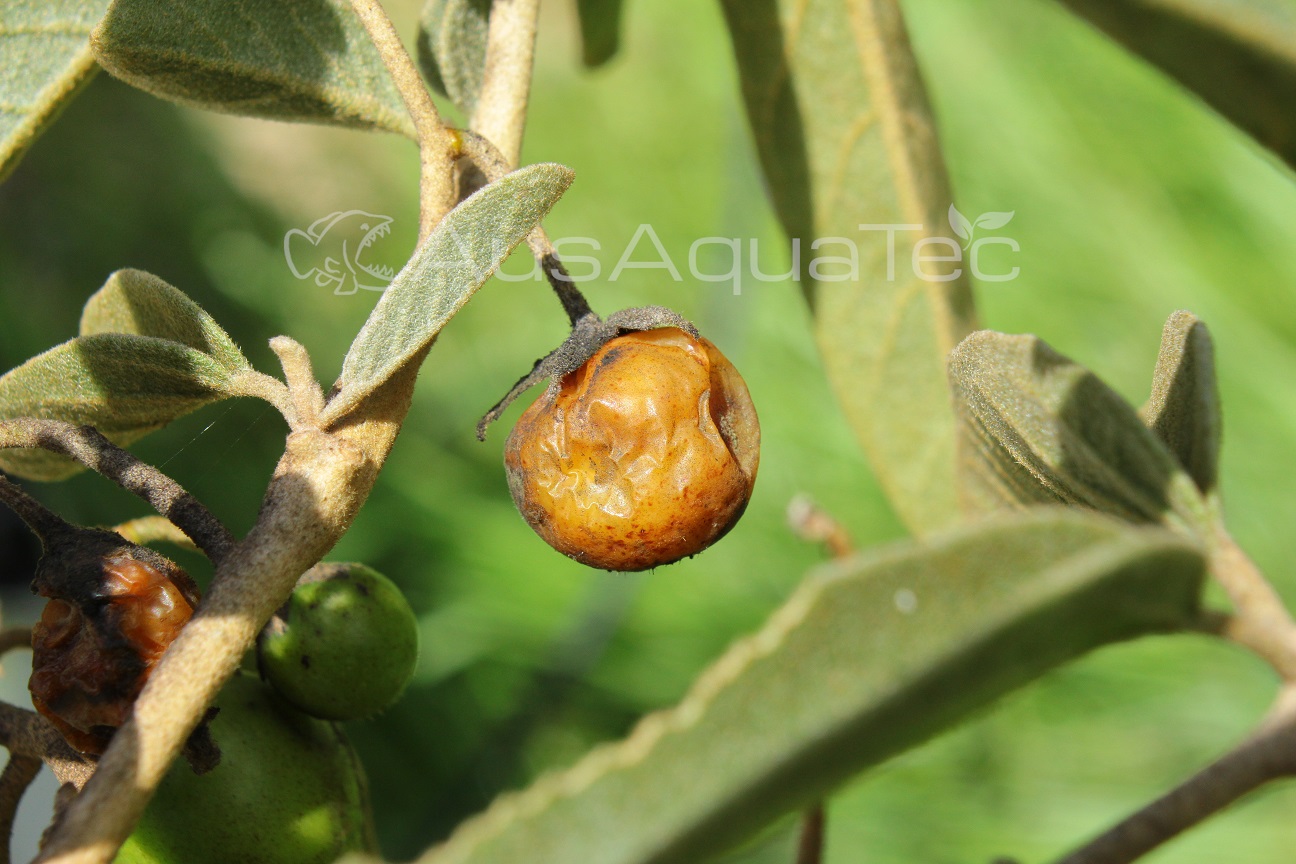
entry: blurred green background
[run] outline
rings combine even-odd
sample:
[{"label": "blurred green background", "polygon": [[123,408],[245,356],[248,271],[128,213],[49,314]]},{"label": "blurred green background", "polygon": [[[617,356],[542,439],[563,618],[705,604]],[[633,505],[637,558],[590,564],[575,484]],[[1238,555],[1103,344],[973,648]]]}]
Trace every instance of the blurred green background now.
[{"label": "blurred green background", "polygon": [[[791,496],[805,491],[845,523],[861,546],[903,536],[825,386],[797,286],[789,283],[674,283],[661,270],[626,270],[615,284],[585,283],[598,311],[661,302],[685,313],[742,369],[761,415],[764,441],[760,479],[748,514],[730,536],[700,557],[640,576],[592,572],[552,552],[521,522],[509,499],[501,466],[501,445],[518,405],[482,445],[471,434],[477,417],[565,333],[564,315],[541,283],[493,281],[444,332],[424,368],[413,412],[373,496],[332,559],[366,561],[399,582],[422,617],[422,655],[415,683],[397,708],[349,730],[369,767],[385,855],[407,860],[494,797],[626,730],[643,712],[672,703],[728,642],[758,625],[823,553],[791,536],[782,515]],[[1145,399],[1163,320],[1174,308],[1191,308],[1213,328],[1227,420],[1222,487],[1235,535],[1293,602],[1296,502],[1286,478],[1296,444],[1296,186],[1290,172],[1159,74],[1046,0],[906,0],[910,28],[936,108],[960,211],[1016,211],[1003,233],[1020,243],[1018,280],[977,286],[985,326],[1036,334],[1092,368],[1137,405]],[[416,164],[413,146],[398,138],[207,115],[166,105],[100,75],[0,189],[0,369],[73,336],[81,303],[116,267],[156,272],[210,309],[264,371],[276,369],[265,341],[281,332],[305,342],[327,382],[378,294],[339,295],[293,278],[283,259],[283,233],[337,210],[362,209],[395,217],[395,231],[371,257],[398,267],[414,244]],[[1260,662],[1220,644],[1185,636],[1108,649],[1040,682],[968,725],[846,786],[829,806],[829,864],[987,861],[1001,853],[1036,862],[1056,856],[1230,747],[1264,711],[1276,683]],[[578,180],[547,222],[553,236],[596,238],[605,278],[639,225],[649,223],[682,271],[696,237],[756,238],[763,272],[787,270],[788,251],[766,202],[741,108],[728,41],[717,5],[629,3],[623,52],[606,70],[581,71],[572,3],[546,3],[525,161],[557,160],[575,168]],[[270,407],[246,401],[213,406],[145,440],[135,450],[171,473],[241,533],[250,523],[286,429]],[[1158,863],[1290,861],[1296,844],[1293,791],[1275,787],[1147,858]],[[33,490],[72,521],[109,524],[144,513],[141,504],[94,476]],[[25,591],[33,548],[14,524],[2,521],[6,624],[32,619],[38,608]],[[727,861],[791,862],[795,826],[788,821]],[[49,804],[31,798],[17,856],[29,857]],[[25,699],[23,656],[5,660],[4,698]],[[413,38],[416,3],[391,2],[398,26]],[[701,257],[704,271],[726,272],[726,260]],[[530,263],[518,255],[504,269],[520,275]]]}]

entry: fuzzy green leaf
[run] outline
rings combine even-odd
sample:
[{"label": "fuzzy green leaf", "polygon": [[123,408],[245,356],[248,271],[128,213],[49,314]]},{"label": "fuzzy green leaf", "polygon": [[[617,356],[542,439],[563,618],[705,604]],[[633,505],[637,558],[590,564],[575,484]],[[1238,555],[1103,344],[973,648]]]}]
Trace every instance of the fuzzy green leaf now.
[{"label": "fuzzy green leaf", "polygon": [[492,275],[516,245],[534,229],[571,184],[574,172],[564,166],[548,163],[523,167],[480,189],[450,212],[423,242],[410,261],[392,281],[351,346],[336,386],[339,390],[329,404],[322,422],[338,419],[431,343],[444,325]]},{"label": "fuzzy green leaf", "polygon": [[1169,451],[1143,423],[1134,408],[1088,370],[1056,352],[1038,338],[979,331],[966,338],[950,356],[950,376],[960,423],[964,489],[969,509],[978,510],[1048,503],[1090,508],[1135,522],[1166,522],[1194,529],[1207,521],[1195,486]]},{"label": "fuzzy green leaf", "polygon": [[1296,73],[1296,6],[1288,0],[1062,0],[1065,4],[1125,46],[1163,70],[1288,163],[1296,167]]},{"label": "fuzzy green leaf", "polygon": [[86,302],[80,324],[80,335],[85,336],[103,333],[131,334],[152,337],[182,344],[207,355],[230,370],[249,369],[250,365],[238,347],[214,319],[185,294],[159,278],[141,270],[125,269],[113,273],[102,288]]},{"label": "fuzzy green leaf", "polygon": [[620,35],[622,16],[623,0],[577,0],[577,10],[579,18],[582,41],[582,58],[585,65],[592,68],[603,65],[615,56],[620,46]]},{"label": "fuzzy green leaf", "polygon": [[485,68],[491,0],[427,0],[422,10],[417,46],[419,63],[424,75],[436,90],[447,97],[468,117],[474,112],[481,87]]},{"label": "fuzzy green leaf", "polygon": [[413,137],[413,126],[397,90],[362,24],[346,0],[298,0],[260,3],[220,0],[115,0],[91,37],[95,56],[109,73],[158,97],[209,110],[281,120],[314,122],[389,130]]},{"label": "fuzzy green leaf", "polygon": [[[951,196],[930,110],[896,0],[723,0],[737,57],[748,115],[775,207],[788,235],[801,243],[802,275],[813,303],[817,336],[829,378],[893,506],[911,529],[921,534],[951,523],[959,516],[955,484],[955,428],[945,370],[946,355],[973,327],[973,302],[965,273],[945,282],[920,280],[911,265],[910,247],[918,238],[946,233]],[[858,278],[842,281],[816,280],[806,263],[816,256],[843,255],[846,246],[829,242],[815,250],[813,241],[841,237],[859,247]],[[864,230],[861,225],[921,225],[913,230]],[[846,266],[827,264],[820,272],[842,273]]]},{"label": "fuzzy green leaf", "polygon": [[1165,325],[1149,401],[1139,411],[1146,424],[1176,457],[1203,493],[1210,493],[1216,486],[1222,422],[1214,364],[1213,343],[1205,324],[1186,310],[1172,314]]},{"label": "fuzzy green leaf", "polygon": [[108,0],[8,0],[0,6],[0,179],[7,177],[34,141],[55,118],[63,107],[93,75],[97,68],[89,44],[89,33],[108,7]]},{"label": "fuzzy green leaf", "polygon": [[[75,338],[36,357],[0,377],[0,418],[36,417],[92,425],[114,442],[124,446],[177,418],[207,404],[242,392],[239,373],[204,353],[178,343],[145,336],[117,334],[99,334]],[[0,451],[0,469],[35,480],[60,480],[80,470],[78,465],[62,457],[36,450]]]},{"label": "fuzzy green leaf", "polygon": [[543,778],[524,793],[505,796],[421,859],[422,864],[697,864],[751,835],[779,816],[817,800],[857,773],[920,743],[1058,666],[1104,644],[1184,627],[1196,614],[1204,561],[1195,546],[1161,528],[1134,528],[1091,514],[1048,508],[845,559],[812,575],[757,634],[737,644],[701,676],[680,706],[645,718],[625,741],[599,748],[565,772]]}]

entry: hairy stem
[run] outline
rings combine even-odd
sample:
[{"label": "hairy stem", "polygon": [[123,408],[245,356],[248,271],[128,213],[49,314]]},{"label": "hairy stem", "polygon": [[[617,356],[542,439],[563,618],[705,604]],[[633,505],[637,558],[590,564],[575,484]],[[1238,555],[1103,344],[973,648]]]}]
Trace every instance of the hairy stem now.
[{"label": "hairy stem", "polygon": [[849,534],[842,525],[807,496],[799,495],[788,504],[787,515],[789,525],[798,536],[807,541],[823,543],[833,558],[842,558],[854,553],[855,547]]},{"label": "hairy stem", "polygon": [[[539,0],[494,0],[490,11],[485,62],[481,89],[468,127],[494,145],[508,170],[518,167],[530,95],[539,8]],[[482,165],[464,171],[460,180],[460,198],[465,197],[493,179]]]},{"label": "hairy stem", "polygon": [[519,161],[530,94],[540,0],[494,0],[490,14],[484,74],[476,108],[468,125],[496,146],[510,165],[516,167]]},{"label": "hairy stem", "polygon": [[0,701],[0,745],[9,750],[11,754],[35,758],[47,763],[61,783],[69,783],[78,788],[84,786],[94,770],[94,765],[70,747],[59,732],[45,718],[33,712]]},{"label": "hairy stem", "polygon": [[453,174],[457,139],[443,124],[425,84],[379,0],[351,0],[351,4],[373,41],[398,89],[414,124],[420,155],[420,225],[419,238],[420,244],[455,203],[454,178]]},{"label": "hairy stem", "polygon": [[42,765],[41,759],[33,757],[13,753],[0,775],[0,864],[10,864],[10,848],[14,821],[18,807],[24,794],[36,777]]},{"label": "hairy stem", "polygon": [[1247,648],[1270,664],[1287,683],[1296,682],[1296,624],[1276,591],[1232,538],[1220,527],[1210,561],[1210,572],[1227,593],[1234,608],[1234,613],[1219,620],[1218,633]]},{"label": "hairy stem", "polygon": [[807,810],[803,816],[801,831],[799,838],[796,864],[821,864],[823,856],[825,828],[825,809],[823,804],[819,803]]},{"label": "hairy stem", "polygon": [[[841,524],[806,495],[797,495],[788,505],[787,516],[790,527],[801,539],[824,544],[832,558],[839,559],[853,554],[855,547],[850,535]],[[796,864],[820,864],[823,854],[826,825],[826,812],[824,802],[819,802],[805,812],[803,817]]]},{"label": "hairy stem", "polygon": [[1128,864],[1266,783],[1281,778],[1296,775],[1296,692],[1289,688],[1284,692],[1267,720],[1256,733],[1227,754],[1165,795],[1147,805],[1098,837],[1059,860],[1056,864]]},{"label": "hairy stem", "polygon": [[235,548],[234,536],[206,507],[171,478],[106,439],[94,427],[78,426],[60,421],[23,418],[0,422],[0,448],[39,448],[68,457],[106,477],[142,499],[181,529],[214,563],[218,564]]},{"label": "hairy stem", "polygon": [[290,435],[284,454],[268,487],[257,521],[246,537],[217,566],[210,589],[190,621],[157,664],[135,704],[131,718],[117,731],[90,781],[62,815],[37,860],[65,864],[108,864],[133,828],[161,780],[226,680],[233,674],[261,628],[290,593],[298,577],[318,561],[346,531],[370,490],[408,412],[415,378],[426,351],[412,359],[360,406],[327,431],[308,430]]},{"label": "hairy stem", "polygon": [[324,408],[325,398],[320,384],[314,373],[310,356],[304,346],[287,336],[278,336],[270,340],[270,346],[279,358],[284,372],[295,415],[290,425],[296,431],[317,426],[319,417]]},{"label": "hairy stem", "polygon": [[288,389],[283,381],[255,370],[248,370],[239,374],[234,381],[236,392],[241,395],[260,399],[274,406],[291,426],[294,421],[293,405]]}]

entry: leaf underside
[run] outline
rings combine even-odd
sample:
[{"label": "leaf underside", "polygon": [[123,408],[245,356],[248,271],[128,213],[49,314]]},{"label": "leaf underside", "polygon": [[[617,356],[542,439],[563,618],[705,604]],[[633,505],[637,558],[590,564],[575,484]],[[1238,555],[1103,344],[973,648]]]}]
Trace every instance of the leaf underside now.
[{"label": "leaf underside", "polygon": [[1132,51],[1163,70],[1290,165],[1296,165],[1296,60],[1296,7],[1285,0],[1153,0],[1061,0],[1066,5]]},{"label": "leaf underside", "polygon": [[358,17],[345,0],[294,0],[290,2],[253,3],[246,0],[115,0],[90,39],[97,59],[109,73],[153,95],[202,109],[279,120],[313,122],[392,131],[413,137],[413,126],[393,81]]},{"label": "leaf underside", "polygon": [[[724,0],[723,5],[736,53],[747,112],[776,211],[789,237],[801,242],[802,278],[813,303],[817,337],[830,381],[890,501],[909,528],[920,534],[951,524],[959,515],[955,483],[955,431],[945,370],[945,356],[974,326],[973,300],[965,273],[945,282],[920,280],[910,265],[910,246],[920,237],[947,233],[951,195],[932,116],[896,0]],[[829,242],[815,252],[814,239],[842,237],[859,246],[858,281],[815,280],[805,263],[816,255],[833,255],[843,249]],[[860,225],[920,225],[894,232],[860,229]]]},{"label": "leaf underside", "polygon": [[169,340],[212,356],[217,362],[231,370],[250,368],[248,361],[229,336],[208,313],[186,295],[161,279],[144,271],[125,269],[113,273],[102,288],[86,302],[80,322],[80,336],[104,333],[131,334]]},{"label": "leaf underside", "polygon": [[1056,352],[1036,337],[981,331],[970,335],[950,356],[950,374],[960,426],[961,488],[968,511],[982,512],[1041,503],[1090,508],[1133,522],[1158,522],[1192,528],[1206,524],[1201,499],[1176,459],[1147,427],[1132,406],[1088,370]]},{"label": "leaf underside", "polygon": [[8,176],[34,141],[93,75],[97,68],[89,45],[90,31],[109,5],[107,0],[8,0],[0,6],[0,88],[0,181]]},{"label": "leaf underside", "polygon": [[860,771],[917,744],[1060,665],[1106,643],[1183,627],[1196,612],[1204,562],[1194,545],[1164,529],[1127,527],[1103,517],[1055,508],[1046,508],[874,552],[828,566],[811,577],[757,634],[738,643],[700,677],[679,707],[646,717],[626,740],[597,749],[569,770],[543,778],[527,791],[502,798],[421,859],[422,864],[567,864],[695,864],[730,847],[781,816],[814,801]]},{"label": "leaf underside", "polygon": [[1176,457],[1203,493],[1213,492],[1218,478],[1218,463],[1222,423],[1214,365],[1212,340],[1204,323],[1187,311],[1179,311],[1170,316],[1165,325],[1149,400],[1139,412],[1146,424]]}]

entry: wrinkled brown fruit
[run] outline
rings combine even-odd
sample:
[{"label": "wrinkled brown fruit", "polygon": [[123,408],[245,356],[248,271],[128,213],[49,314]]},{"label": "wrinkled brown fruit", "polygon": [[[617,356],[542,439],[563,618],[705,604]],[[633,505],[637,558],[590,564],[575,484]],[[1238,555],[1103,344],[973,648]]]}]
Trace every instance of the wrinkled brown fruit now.
[{"label": "wrinkled brown fruit", "polygon": [[635,572],[697,554],[724,535],[738,520],[752,492],[759,458],[759,423],[745,384],[735,368],[712,344],[673,327],[626,334],[609,341],[583,365],[547,391],[522,415],[507,441],[505,459],[511,493],[525,520],[555,549],[590,567]]},{"label": "wrinkled brown fruit", "polygon": [[[33,670],[29,683],[34,706],[57,727],[72,746],[83,753],[102,754],[114,732],[125,720],[155,663],[191,617],[196,597],[189,577],[172,564],[173,572],[127,555],[113,555],[97,562],[97,588],[83,597],[55,597],[50,599],[32,632]],[[184,591],[173,577],[185,583]]]}]

